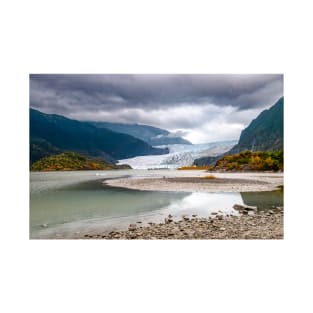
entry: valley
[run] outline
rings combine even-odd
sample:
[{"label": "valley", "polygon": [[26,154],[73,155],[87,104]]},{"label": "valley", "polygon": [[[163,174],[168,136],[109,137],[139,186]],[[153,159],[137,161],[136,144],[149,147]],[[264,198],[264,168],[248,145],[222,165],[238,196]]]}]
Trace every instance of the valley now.
[{"label": "valley", "polygon": [[[55,105],[55,110],[64,114],[56,114],[45,105],[41,109],[40,102],[35,101],[29,112],[30,124],[29,153],[30,179],[30,238],[35,239],[283,239],[284,147],[284,98],[280,97],[275,102],[250,105],[245,102],[237,102],[237,97],[232,98],[234,102],[227,103],[227,99],[222,97],[219,103],[211,104],[213,98],[200,96],[207,91],[201,83],[197,89],[187,76],[182,75],[178,85],[184,84],[185,89],[167,89],[169,85],[163,85],[163,90],[172,100],[181,99],[180,105],[170,107],[155,88],[149,91],[143,103],[134,99],[136,93],[131,92],[133,86],[124,90],[124,82],[118,85],[126,95],[130,93],[128,101],[119,96],[111,97],[98,103],[100,90],[92,97],[88,97],[88,101],[96,101],[89,111],[84,111],[85,104],[75,112]],[[48,85],[55,81],[54,89],[61,84],[60,95],[76,81],[76,75],[59,80],[58,76],[46,80],[39,75],[38,79]],[[196,103],[184,103],[196,91],[201,93],[195,98]],[[106,78],[114,81],[113,77],[103,76],[98,86],[105,85]],[[116,86],[111,84],[103,89],[105,94]],[[68,95],[70,104],[76,91]],[[226,79],[221,88],[229,87]],[[86,92],[92,94],[97,85]],[[206,77],[214,86],[216,77],[212,81]],[[113,99],[121,102],[109,103]],[[195,81],[202,78],[196,75]],[[89,77],[86,86],[90,85]]]}]

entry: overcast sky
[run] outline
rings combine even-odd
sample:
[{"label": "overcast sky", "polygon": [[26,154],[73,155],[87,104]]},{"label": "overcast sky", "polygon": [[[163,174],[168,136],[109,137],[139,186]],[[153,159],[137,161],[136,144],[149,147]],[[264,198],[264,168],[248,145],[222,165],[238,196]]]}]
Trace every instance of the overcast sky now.
[{"label": "overcast sky", "polygon": [[278,74],[232,75],[138,75],[60,75],[32,74],[30,78],[30,106],[43,112],[59,114],[75,119],[89,121],[103,121],[146,124],[166,129],[177,134],[194,143],[202,143],[215,141],[239,139],[240,133],[261,111],[273,105],[283,94],[283,75]]}]

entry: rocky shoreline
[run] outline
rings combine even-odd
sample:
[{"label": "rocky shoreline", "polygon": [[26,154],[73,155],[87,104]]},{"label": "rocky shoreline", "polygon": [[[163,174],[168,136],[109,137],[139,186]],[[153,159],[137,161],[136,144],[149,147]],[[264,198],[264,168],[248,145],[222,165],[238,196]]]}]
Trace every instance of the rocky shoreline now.
[{"label": "rocky shoreline", "polygon": [[189,216],[185,216],[180,220],[175,221],[171,215],[166,218],[163,223],[149,223],[149,226],[140,226],[141,222],[129,225],[128,231],[114,231],[95,234],[85,234],[83,239],[177,239],[284,239],[284,234],[283,227],[284,211],[283,207],[273,207],[272,209],[261,211],[257,211],[252,207],[236,205],[235,209],[239,212],[239,216],[231,215],[222,215],[217,212],[208,218],[200,218],[195,215]]}]

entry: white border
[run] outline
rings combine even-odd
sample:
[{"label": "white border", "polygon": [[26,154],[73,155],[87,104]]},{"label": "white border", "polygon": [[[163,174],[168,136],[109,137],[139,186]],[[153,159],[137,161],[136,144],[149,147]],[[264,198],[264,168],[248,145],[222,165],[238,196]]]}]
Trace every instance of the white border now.
[{"label": "white border", "polygon": [[[7,1],[1,5],[2,100],[1,143],[2,185],[3,195],[1,235],[2,244],[1,269],[2,300],[0,306],[2,312],[126,312],[254,312],[312,311],[308,282],[312,282],[311,230],[312,206],[307,196],[311,193],[310,183],[306,178],[310,177],[311,163],[310,159],[312,114],[308,111],[312,100],[311,90],[312,56],[311,37],[312,21],[309,1],[299,0],[294,6],[288,1],[156,1],[48,1],[26,1]],[[29,241],[28,236],[28,73],[285,73],[285,154],[286,158],[285,219],[285,241],[205,241],[165,242],[49,241]]]}]

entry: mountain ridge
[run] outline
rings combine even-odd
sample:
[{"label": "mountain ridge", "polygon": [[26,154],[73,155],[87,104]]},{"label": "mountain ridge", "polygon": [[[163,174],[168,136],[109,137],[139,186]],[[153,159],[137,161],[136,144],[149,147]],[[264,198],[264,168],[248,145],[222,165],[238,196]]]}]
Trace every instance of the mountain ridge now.
[{"label": "mountain ridge", "polygon": [[283,129],[284,99],[282,96],[275,104],[268,109],[262,111],[256,118],[252,120],[250,124],[242,131],[237,145],[233,147],[230,151],[230,153],[238,153],[245,150],[258,151],[268,151],[272,150],[274,151],[283,150]]},{"label": "mountain ridge", "polygon": [[66,151],[71,151],[94,157],[101,157],[106,160],[113,161],[117,159],[126,158],[142,155],[155,155],[168,153],[168,149],[153,148],[145,142],[137,138],[125,134],[117,133],[107,129],[100,129],[88,123],[70,119],[60,115],[54,114],[47,114],[34,109],[30,108],[30,159],[32,163],[38,160],[39,158]]},{"label": "mountain ridge", "polygon": [[200,166],[207,165],[213,165],[220,159],[227,155],[237,154],[243,151],[282,151],[284,147],[283,144],[284,126],[283,122],[284,108],[284,97],[282,97],[277,101],[268,109],[264,110],[254,119],[250,123],[241,133],[238,144],[225,153],[215,157],[205,157],[199,158],[194,161],[194,165]]},{"label": "mountain ridge", "polygon": [[116,123],[106,122],[88,122],[91,124],[99,128],[104,128],[109,129],[113,131],[122,133],[130,135],[134,137],[142,140],[146,142],[152,146],[158,146],[172,144],[191,144],[189,141],[173,134],[166,130],[152,126],[143,124]]}]

